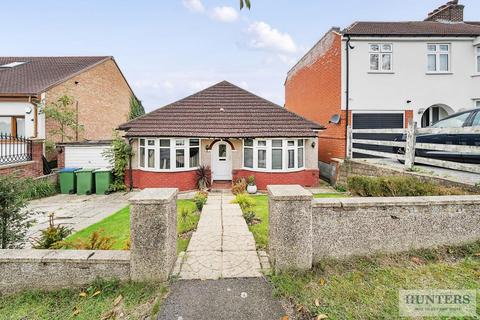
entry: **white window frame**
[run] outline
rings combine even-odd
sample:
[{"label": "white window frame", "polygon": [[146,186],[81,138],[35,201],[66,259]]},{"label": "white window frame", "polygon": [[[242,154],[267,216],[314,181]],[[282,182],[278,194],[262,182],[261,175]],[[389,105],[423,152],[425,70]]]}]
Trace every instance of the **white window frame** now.
[{"label": "white window frame", "polygon": [[480,76],[480,45],[478,45],[474,47],[475,63],[475,74],[479,74]]},{"label": "white window frame", "polygon": [[[393,73],[393,43],[370,43],[368,44],[369,48],[369,72],[372,73]],[[378,69],[372,69],[371,61],[371,57],[376,54],[378,57]],[[386,55],[390,56],[390,67],[389,69],[385,69],[383,68],[383,64],[384,56],[387,56]],[[373,45],[374,46],[378,46],[380,50],[376,51],[372,50]],[[386,45],[390,46],[390,50],[386,50],[383,46],[384,46]]]},{"label": "white window frame", "polygon": [[473,102],[474,108],[480,108],[480,99],[474,99]]},{"label": "white window frame", "polygon": [[[251,171],[266,172],[293,172],[305,170],[305,165],[306,139],[302,138],[253,138],[253,146],[245,146],[245,138],[242,142],[242,169]],[[282,169],[272,169],[272,149],[280,149],[280,147],[272,147],[272,140],[282,140]],[[246,167],[244,163],[245,161],[245,156],[244,152],[245,148],[249,148],[253,149],[253,167]],[[258,168],[258,150],[266,150],[266,168]],[[294,150],[295,168],[288,168],[288,150]],[[298,164],[298,152],[301,151],[303,155],[303,166],[299,167]],[[259,146],[258,141],[266,141],[266,146]],[[288,146],[288,141],[294,141],[294,146]],[[303,146],[299,146],[298,141],[303,141]]]},{"label": "white window frame", "polygon": [[[448,74],[452,72],[451,69],[451,56],[452,58],[451,49],[451,44],[449,43],[427,43],[427,74]],[[448,70],[440,70],[440,56],[443,55],[447,55],[448,60],[447,69]],[[430,55],[434,55],[435,57],[435,70],[429,70],[428,67],[428,60]],[[440,46],[446,46],[444,45],[448,46],[448,50],[446,51],[442,51],[440,50]],[[429,46],[436,46],[435,51],[431,51],[429,50]]]},{"label": "white window frame", "polygon": [[[189,171],[196,170],[202,163],[202,152],[201,148],[202,144],[202,139],[198,138],[185,138],[179,137],[175,138],[165,137],[161,138],[138,138],[138,161],[137,165],[139,169],[143,171],[160,172],[174,172]],[[160,169],[160,140],[170,140],[170,169]],[[199,147],[199,166],[195,167],[190,167],[190,148],[195,148],[198,146],[190,146],[190,140],[198,140],[199,142],[198,149]],[[176,167],[176,149],[183,149],[185,157],[185,167],[179,168]],[[155,163],[154,168],[148,168],[148,149],[153,149],[154,147],[154,151]],[[145,148],[144,162],[144,166],[141,166],[141,148]],[[155,146],[148,146],[148,140],[155,140]],[[177,146],[176,143],[177,140],[184,140],[183,146]],[[141,146],[140,141],[143,139],[145,140],[145,146]]]}]

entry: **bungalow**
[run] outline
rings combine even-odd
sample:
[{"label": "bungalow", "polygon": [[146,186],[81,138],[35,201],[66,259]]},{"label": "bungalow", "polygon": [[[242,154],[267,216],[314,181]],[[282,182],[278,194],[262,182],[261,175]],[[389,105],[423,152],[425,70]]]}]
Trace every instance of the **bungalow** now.
[{"label": "bungalow", "polygon": [[196,171],[201,165],[210,166],[212,181],[230,182],[242,177],[255,176],[257,187],[264,191],[269,184],[299,184],[307,187],[316,186],[319,180],[317,135],[323,127],[228,82],[224,81],[199,92],[121,125],[119,129],[124,131],[136,153],[131,162],[131,171],[126,174],[127,183],[136,188],[159,187],[176,187],[183,191],[196,189]]}]

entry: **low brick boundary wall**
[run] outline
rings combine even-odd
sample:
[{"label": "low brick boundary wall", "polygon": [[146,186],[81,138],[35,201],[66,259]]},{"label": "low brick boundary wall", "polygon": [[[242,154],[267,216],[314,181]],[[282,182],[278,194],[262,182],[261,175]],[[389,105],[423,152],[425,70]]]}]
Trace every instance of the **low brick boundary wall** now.
[{"label": "low brick boundary wall", "polygon": [[8,164],[0,166],[0,175],[15,175],[19,177],[25,178],[32,177],[38,177],[43,175],[43,159],[42,161],[44,140],[40,139],[33,139],[32,142],[32,160],[23,162]]},{"label": "low brick boundary wall", "polygon": [[431,248],[443,245],[458,245],[480,239],[480,195],[460,196],[416,197],[354,198],[315,199],[299,186],[269,186],[270,234],[270,245],[271,258],[276,270],[301,269],[309,269],[312,265],[324,258],[347,258],[353,256],[362,256],[380,253],[394,253],[412,249]]},{"label": "low brick boundary wall", "polygon": [[130,280],[130,251],[122,251],[60,250],[35,250],[20,249],[16,250],[0,250],[0,268],[1,272],[0,283],[0,293],[6,294],[28,289],[42,289],[51,290],[64,288],[79,287],[90,283],[97,277],[108,279],[114,278],[124,281]]}]

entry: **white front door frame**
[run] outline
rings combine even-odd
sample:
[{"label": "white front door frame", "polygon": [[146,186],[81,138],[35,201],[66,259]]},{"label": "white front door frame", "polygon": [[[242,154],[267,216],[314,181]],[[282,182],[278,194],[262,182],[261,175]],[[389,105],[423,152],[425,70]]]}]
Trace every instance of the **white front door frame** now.
[{"label": "white front door frame", "polygon": [[220,141],[215,143],[212,149],[211,165],[212,169],[212,180],[232,180],[232,149],[229,143],[224,141]]}]

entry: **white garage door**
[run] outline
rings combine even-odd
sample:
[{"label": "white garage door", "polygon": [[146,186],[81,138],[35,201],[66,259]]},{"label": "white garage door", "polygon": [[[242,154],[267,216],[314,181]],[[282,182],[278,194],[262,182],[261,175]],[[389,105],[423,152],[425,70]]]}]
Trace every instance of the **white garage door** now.
[{"label": "white garage door", "polygon": [[110,166],[109,162],[104,158],[102,154],[106,149],[111,148],[111,146],[101,145],[103,146],[65,146],[65,167],[97,168],[106,167]]}]

